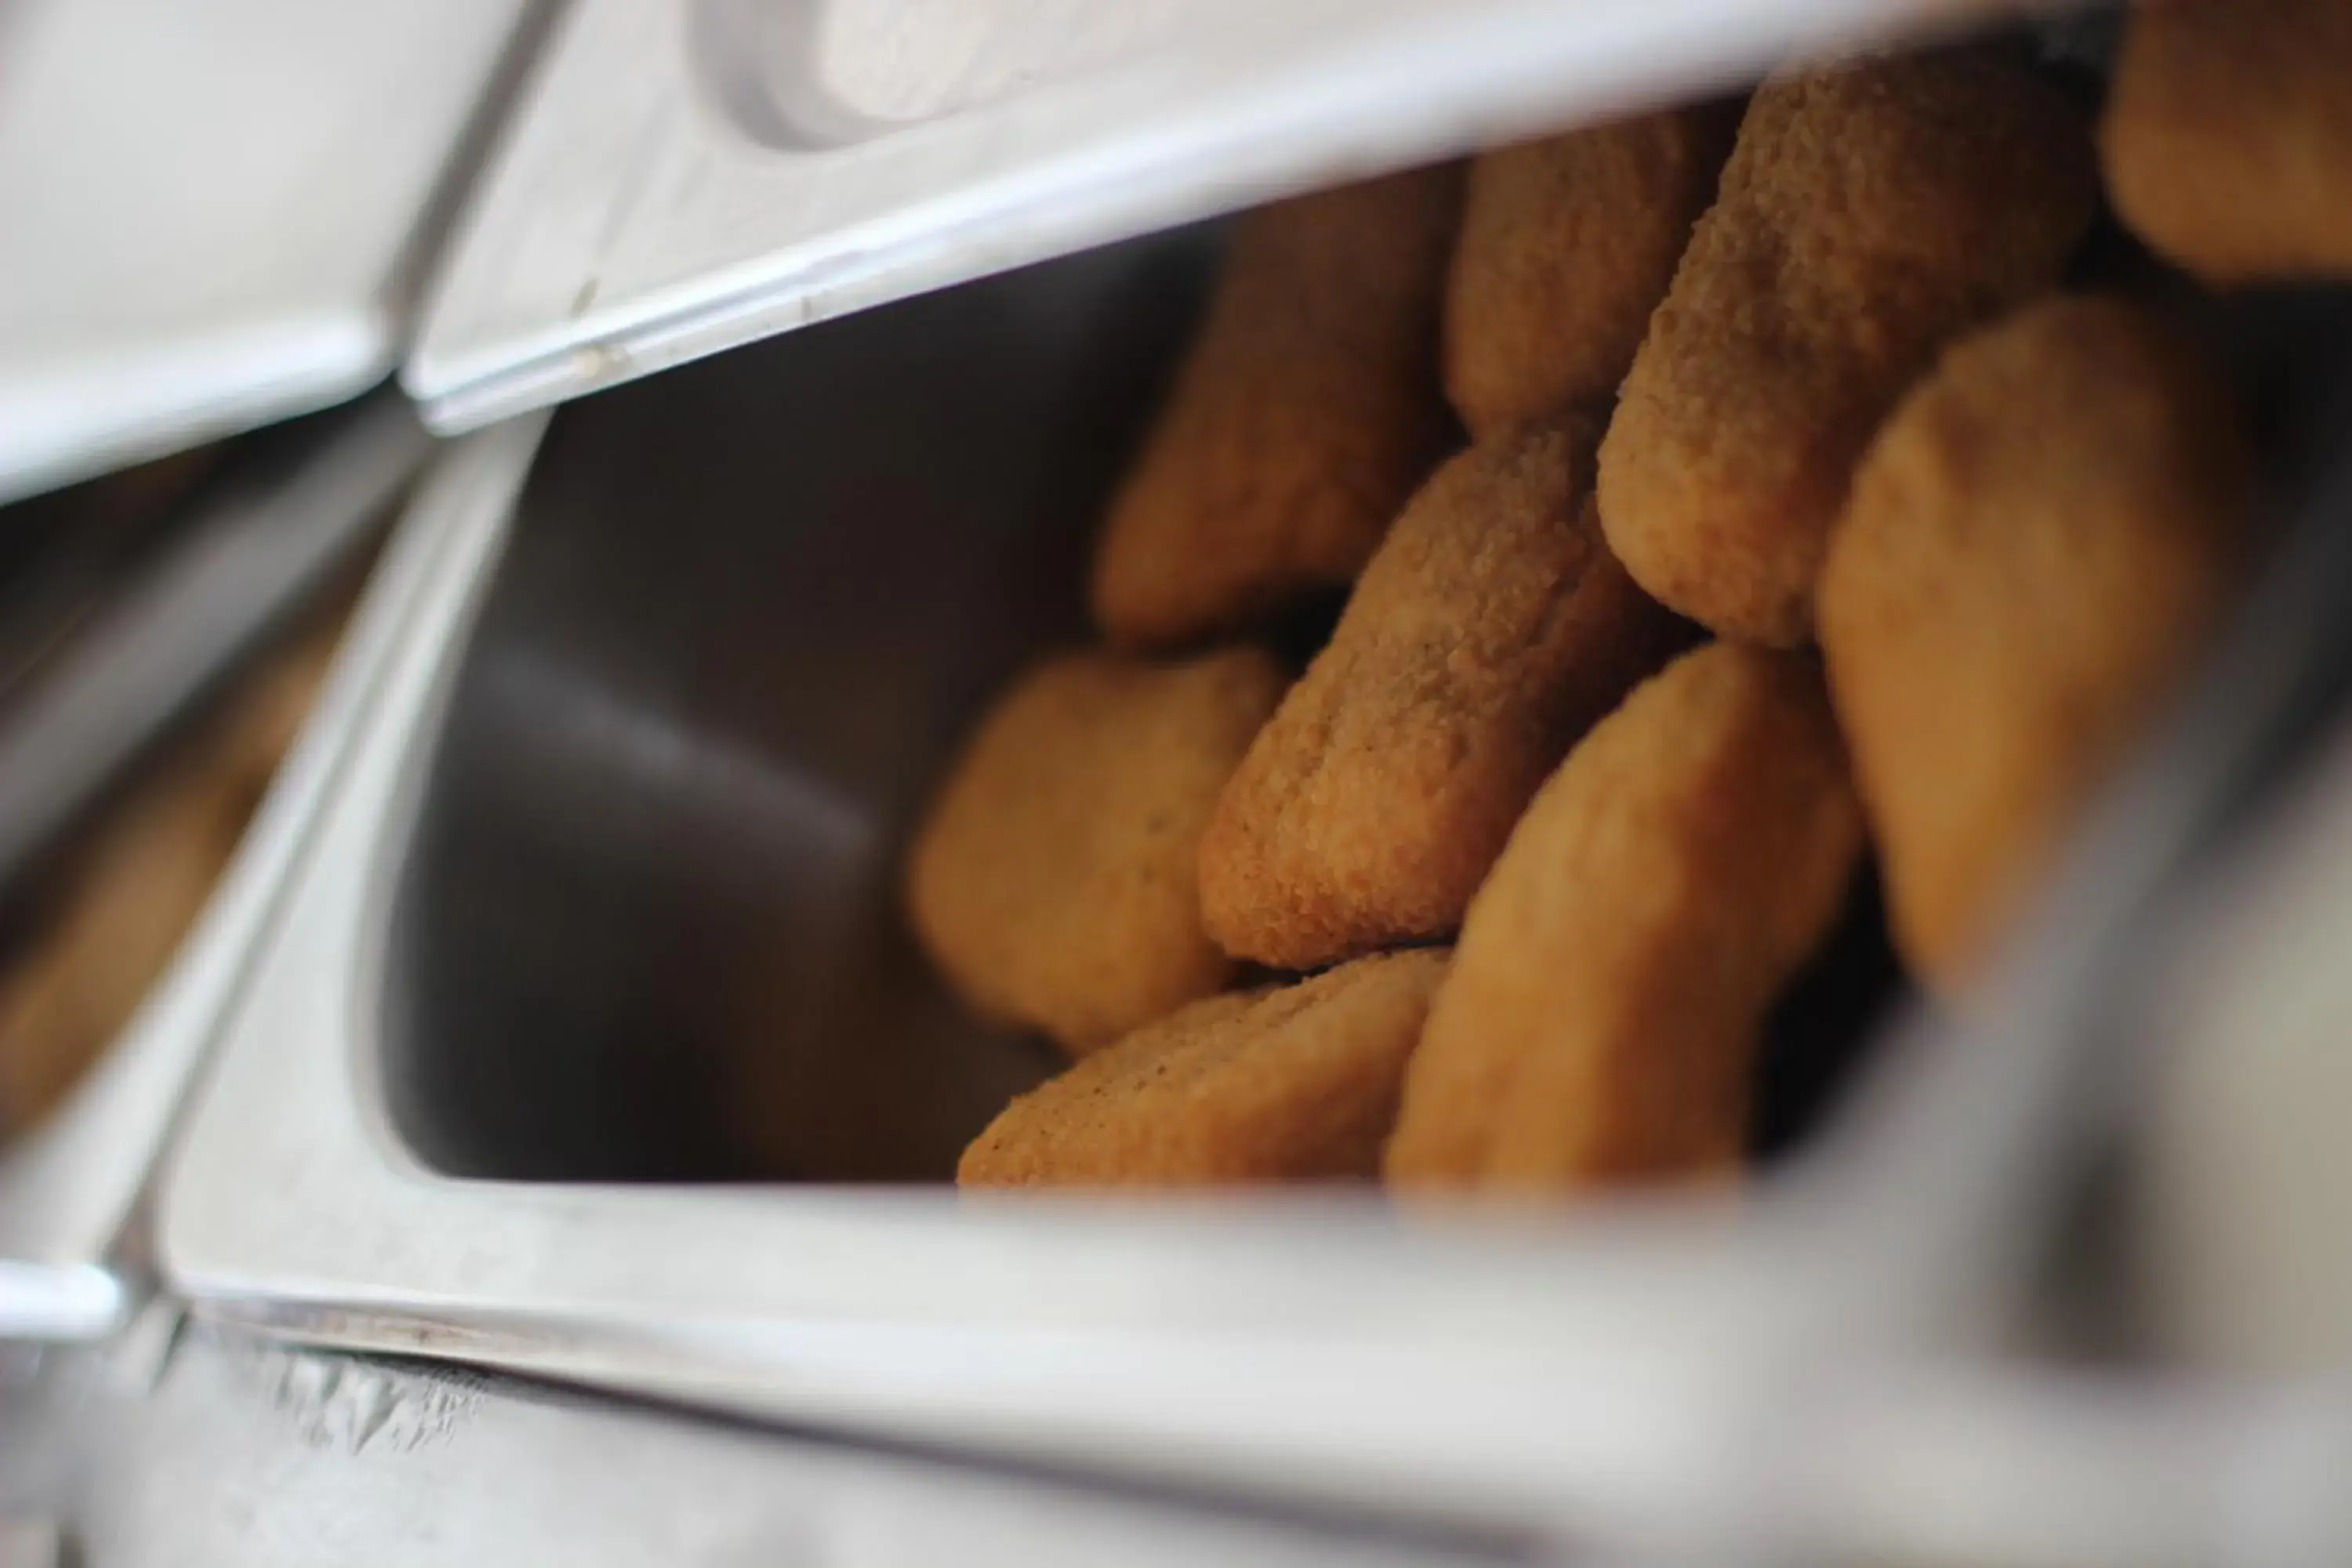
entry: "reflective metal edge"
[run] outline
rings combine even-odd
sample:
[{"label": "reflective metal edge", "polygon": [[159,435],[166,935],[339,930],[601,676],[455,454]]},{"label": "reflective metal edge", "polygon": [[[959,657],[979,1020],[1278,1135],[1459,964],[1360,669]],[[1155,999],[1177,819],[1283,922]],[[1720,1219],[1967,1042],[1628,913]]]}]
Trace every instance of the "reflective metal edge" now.
[{"label": "reflective metal edge", "polygon": [[540,0],[436,0],[320,6],[280,0],[226,0],[199,7],[158,6],[142,0],[19,0],[0,20],[0,208],[9,218],[0,228],[0,501],[342,401],[383,378],[398,356],[413,309],[417,268],[439,237],[455,175],[470,167],[484,119],[495,113]]},{"label": "reflective metal edge", "polygon": [[452,433],[634,378],[751,340],[939,287],[1298,191],[1748,80],[1787,56],[1930,33],[1993,16],[2063,8],[2065,0],[1302,0],[1173,13],[1167,32],[1139,56],[844,144],[766,145],[720,74],[753,68],[754,39],[695,40],[737,14],[716,0],[581,0],[568,16],[445,258],[403,379],[434,428]]},{"label": "reflective metal edge", "polygon": [[[301,858],[377,685],[451,530],[445,524],[404,531],[387,549],[356,612],[321,693],[210,900],[166,972],[113,1045],[58,1110],[0,1157],[0,1258],[8,1264],[0,1337],[90,1337],[109,1331],[126,1304],[117,1281],[103,1269],[181,1110],[192,1078],[276,912],[290,872]],[[373,441],[353,471],[336,474],[374,494],[381,487],[384,439],[411,465],[425,454],[403,444],[397,429],[357,431]]]},{"label": "reflective metal edge", "polygon": [[[1461,1568],[1528,1562],[1521,1542],[1303,1510],[1241,1508],[1156,1489],[1091,1488],[1031,1471],[787,1436],[465,1371],[299,1349],[225,1327],[183,1324],[161,1314],[119,1343],[54,1357],[27,1382],[0,1381],[0,1563],[14,1568],[383,1568],[428,1562],[441,1568],[507,1568],[521,1563],[619,1568],[818,1563],[905,1568],[947,1563],[1008,1568],[1181,1567],[1209,1563],[1251,1568]],[[10,1556],[18,1542],[47,1547],[47,1554]]]}]

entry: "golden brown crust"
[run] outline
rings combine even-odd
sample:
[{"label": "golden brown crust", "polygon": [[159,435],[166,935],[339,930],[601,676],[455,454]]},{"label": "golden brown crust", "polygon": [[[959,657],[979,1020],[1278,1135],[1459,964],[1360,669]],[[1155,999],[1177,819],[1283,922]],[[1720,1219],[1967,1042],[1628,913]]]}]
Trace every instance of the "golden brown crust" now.
[{"label": "golden brown crust", "polygon": [[937,963],[977,1011],[1043,1028],[1073,1053],[1083,1053],[1226,983],[1232,963],[1201,929],[1195,865],[1199,835],[1226,779],[1280,696],[1285,679],[1269,654],[1244,647],[1165,667],[1096,652],[1045,663],[1012,688],[985,720],[937,798],[910,856],[909,906],[914,927]]},{"label": "golden brown crust", "polygon": [[2352,6],[2342,0],[2179,0],[2135,7],[2124,36],[2100,137],[2109,189],[2121,217],[2150,246],[2210,280],[2230,282],[2268,278],[2352,275]]},{"label": "golden brown crust", "polygon": [[2227,399],[2197,356],[2151,316],[2117,301],[2070,298],[2037,304],[1955,346],[1890,420],[1861,468],[1821,586],[1822,637],[1828,674],[1882,854],[1896,942],[1918,973],[1948,984],[1964,977],[2036,880],[2073,810],[2192,653],[2229,587],[2245,542],[2249,467]]},{"label": "golden brown crust", "polygon": [[1096,619],[1113,642],[1129,647],[1170,646],[1248,624],[1307,588],[1348,583],[1369,558],[1400,504],[1444,450],[1448,422],[1435,375],[1439,295],[1457,216],[1460,170],[1453,165],[1381,179],[1263,208],[1242,217],[1210,311],[1143,452],[1112,506],[1091,588]]},{"label": "golden brown crust", "polygon": [[1475,437],[1483,437],[1572,407],[1602,408],[1622,380],[1699,216],[1711,202],[1738,116],[1733,106],[1712,105],[1645,115],[1480,155],[1469,167],[1461,230],[1448,278],[1444,326],[1445,385],[1453,405]]},{"label": "golden brown crust", "polygon": [[1395,1112],[1399,1085],[1447,956],[1442,950],[1419,950],[1364,959],[1299,983],[1201,1000],[1139,1031],[1013,1102],[964,1152],[958,1174],[962,1185],[1082,1184],[1193,1185],[1372,1177]]},{"label": "golden brown crust", "polygon": [[1450,932],[1531,795],[1574,739],[1671,653],[1686,630],[1635,587],[1606,549],[1589,505],[1592,422],[1573,416],[1485,442],[1448,462],[1411,502],[1365,574],[1332,638],[1255,742],[1223,795],[1201,845],[1202,908],[1210,932],[1230,952],[1277,968],[1308,968],[1383,946]]},{"label": "golden brown crust", "polygon": [[1630,372],[1600,456],[1599,506],[1611,544],[1634,578],[1662,602],[1727,636],[1772,646],[1799,646],[1811,636],[1813,582],[1854,462],[1886,411],[1947,338],[2050,285],[2087,226],[2096,200],[2095,171],[2084,118],[2055,90],[1993,54],[1966,52],[1886,59],[1774,79],[1755,95],[1725,171],[1718,203],[1703,217]]},{"label": "golden brown crust", "polygon": [[1468,911],[1453,969],[1433,1002],[1385,1162],[1390,1181],[1406,1188],[1549,1188],[1714,1173],[1738,1158],[1751,1059],[1765,1010],[1832,925],[1861,851],[1861,821],[1817,669],[1810,658],[1718,643],[1690,652],[1638,689],[1581,742],[1536,798]]}]

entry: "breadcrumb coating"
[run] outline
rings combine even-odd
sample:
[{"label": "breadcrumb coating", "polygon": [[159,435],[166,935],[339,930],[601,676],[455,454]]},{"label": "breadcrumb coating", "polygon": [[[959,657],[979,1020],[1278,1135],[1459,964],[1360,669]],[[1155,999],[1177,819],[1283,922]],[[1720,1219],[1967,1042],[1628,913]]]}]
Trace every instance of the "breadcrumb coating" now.
[{"label": "breadcrumb coating", "polygon": [[1192,1185],[1372,1178],[1395,1111],[1400,1082],[1448,956],[1443,950],[1418,950],[1364,959],[1304,981],[1202,1000],[1143,1028],[1016,1100],[967,1149],[958,1172],[961,1185]]},{"label": "breadcrumb coating", "polygon": [[1890,420],[1861,468],[1822,584],[1822,639],[1828,677],[1881,852],[1896,943],[1917,973],[1948,986],[1966,979],[2038,882],[2076,809],[2186,667],[2236,580],[2248,537],[2250,464],[2227,394],[2196,353],[2150,313],[2116,300],[2064,297],[2035,305],[1955,346]]},{"label": "breadcrumb coating", "polygon": [[1110,510],[1091,585],[1095,619],[1120,647],[1169,647],[1254,624],[1307,590],[1349,583],[1372,553],[1398,508],[1452,439],[1436,370],[1439,302],[1459,211],[1460,168],[1451,165],[1401,174],[1269,205],[1243,216],[1204,322],[1139,458]]},{"label": "breadcrumb coating", "polygon": [[1767,1009],[1832,927],[1862,853],[1862,822],[1816,665],[1810,657],[1717,643],[1690,652],[1641,687],[1575,749],[1534,801],[1473,903],[1411,1068],[1384,1168],[1392,1184],[1410,1189],[1559,1189],[1717,1174],[1737,1163],[1746,1126],[1750,1071]]},{"label": "breadcrumb coating", "polygon": [[1268,653],[1240,647],[1164,666],[1095,651],[1045,663],[1012,688],[985,719],[938,796],[910,854],[908,910],[919,938],[968,1003],[983,1015],[1042,1028],[1074,1055],[1097,1047],[1183,1003],[1222,988],[1233,965],[1201,927],[1196,868],[1198,837],[1229,774],[1280,697],[1286,678]]},{"label": "breadcrumb coating", "polygon": [[1716,205],[1702,218],[1631,370],[1600,454],[1599,495],[1602,524],[1620,560],[1653,596],[1724,636],[1779,647],[1811,638],[1814,582],[1855,462],[1885,415],[1948,338],[2050,286],[2085,231],[2097,202],[2096,170],[2085,118],[2056,89],[1995,53],[1967,51],[1879,59],[1775,78],[1758,91],[1741,125]]},{"label": "breadcrumb coating", "polygon": [[1592,423],[1572,416],[1484,442],[1449,462],[1412,501],[1364,575],[1333,637],[1258,737],[1225,790],[1201,843],[1201,886],[1206,926],[1227,951],[1278,968],[1308,968],[1387,945],[1449,934],[1535,790],[1579,735],[1686,639],[1687,628],[1642,594],[1608,551],[1589,505]]}]

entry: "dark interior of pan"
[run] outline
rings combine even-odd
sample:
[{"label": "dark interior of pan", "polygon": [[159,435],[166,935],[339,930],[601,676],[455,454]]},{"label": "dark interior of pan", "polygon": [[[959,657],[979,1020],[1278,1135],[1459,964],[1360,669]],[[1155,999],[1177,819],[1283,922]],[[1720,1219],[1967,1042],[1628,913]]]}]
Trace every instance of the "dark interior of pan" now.
[{"label": "dark interior of pan", "polygon": [[384,1002],[384,1089],[399,1129],[425,1160],[454,1173],[562,1179],[777,1177],[860,1181],[936,1178],[1004,1100],[1052,1070],[1045,1047],[964,1018],[909,943],[898,909],[898,863],[910,822],[981,703],[1038,649],[1084,637],[1078,589],[1093,523],[1199,305],[1216,237],[1192,230],[1063,259],[786,335],[566,407],[553,422],[457,678],[395,897]]}]

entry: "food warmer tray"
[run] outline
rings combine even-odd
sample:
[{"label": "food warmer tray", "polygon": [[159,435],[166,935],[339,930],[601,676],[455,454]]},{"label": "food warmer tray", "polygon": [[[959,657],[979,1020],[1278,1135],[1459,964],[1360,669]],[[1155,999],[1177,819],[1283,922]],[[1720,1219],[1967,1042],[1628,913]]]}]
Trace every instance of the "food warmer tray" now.
[{"label": "food warmer tray", "polygon": [[[164,1278],[201,1317],[318,1344],[467,1362],[869,1439],[1590,1544],[1641,1560],[1721,1561],[1762,1548],[2111,1563],[2206,1561],[2252,1515],[2301,1549],[2337,1551],[2347,1408],[2291,1383],[2105,1380],[2048,1371],[2015,1348],[2080,1152],[2127,1084],[2132,1010],[2202,850],[2320,723],[2352,664],[2352,466],[2325,420],[2286,552],[2180,712],[2097,815],[1988,1003],[1964,1019],[1914,1019],[1806,1152],[1738,1203],[1654,1199],[1528,1211],[1393,1211],[1373,1199],[985,1199],[881,1180],[945,1174],[958,1139],[1044,1063],[958,1020],[891,933],[896,846],[940,758],[1003,673],[1071,626],[1070,584],[1095,512],[1196,296],[1213,234],[1179,229],[865,312],[464,439],[405,526],[446,539],[157,1195],[154,1243]],[[731,1179],[727,1051],[749,1035],[780,1064],[769,1142],[804,1180],[761,1187]],[[1965,1488],[2021,1500],[1997,1509],[1952,1506]],[[2290,310],[2298,340],[2341,345]]]},{"label": "food warmer tray", "polygon": [[[877,1180],[934,1173],[974,1109],[1045,1069],[1018,1042],[970,1037],[916,984],[904,1055],[860,1068],[824,1026],[791,1033],[777,1142],[804,1183],[746,1186],[727,1152],[724,1040],[800,1016],[721,973],[762,975],[855,1014],[877,977],[909,978],[881,917],[892,837],[982,694],[1063,624],[1066,574],[1197,297],[1213,232],[1180,229],[1086,250],[1290,191],[1745,78],[1780,51],[1918,33],[2018,7],[1922,0],[1137,7],[1067,60],[1010,44],[898,54],[891,21],[940,14],[874,0],[827,35],[796,7],[576,0],[459,230],[404,379],[444,429],[489,425],[447,452],[404,519],[334,686],[257,839],[275,858],[215,907],[246,908],[185,1038],[215,1058],[159,1174],[111,1229],[106,1321],[152,1268],[161,1339],[199,1369],[255,1336],[304,1379],[363,1387],[383,1355],[490,1368],[498,1410],[546,1378],[724,1416],[771,1443],[791,1435],[1278,1513],[1376,1521],[1439,1554],[1692,1563],[1914,1557],[2077,1565],[2345,1561],[2352,1410],[2326,1385],[2053,1366],[2030,1350],[2044,1263],[2085,1142],[2118,1121],[2141,984],[2195,922],[2203,862],[2332,722],[2352,654],[2352,472],[2323,462],[2297,493],[2290,547],[2194,692],[2093,820],[1986,1005],[1963,1021],[1916,1019],[1805,1152],[1738,1205],[1654,1200],[1557,1212],[1402,1213],[1350,1200],[982,1202]],[[530,410],[791,327],[806,330],[539,418]],[[121,1342],[44,1354],[36,1389],[104,1360]],[[1048,37],[1081,10],[1011,6]],[[884,721],[828,729],[843,696]]]}]

